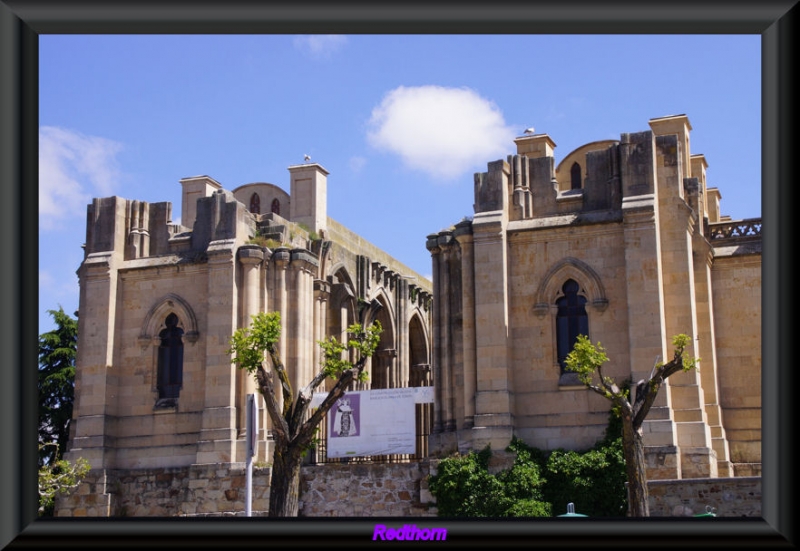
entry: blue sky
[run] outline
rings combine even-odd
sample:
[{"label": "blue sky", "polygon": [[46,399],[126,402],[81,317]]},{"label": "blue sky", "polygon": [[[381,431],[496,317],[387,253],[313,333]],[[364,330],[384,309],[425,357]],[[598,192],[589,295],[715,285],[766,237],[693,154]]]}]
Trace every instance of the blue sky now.
[{"label": "blue sky", "polygon": [[70,315],[79,307],[77,270],[82,259],[87,205],[93,197],[118,196],[152,202],[171,201],[175,222],[181,217],[180,178],[207,174],[230,190],[250,182],[270,182],[288,190],[288,166],[302,163],[305,153],[328,170],[328,215],[424,275],[432,274],[426,236],[473,214],[473,172],[485,171],[487,163],[515,153],[514,139],[530,126],[554,140],[556,163],[584,143],[649,129],[648,119],[686,113],[692,126],[691,153],[706,155],[708,185],[720,188],[722,213],[736,219],[761,217],[761,35],[40,35],[39,40],[40,100],[39,119],[39,333],[54,327],[47,310],[63,307]]}]

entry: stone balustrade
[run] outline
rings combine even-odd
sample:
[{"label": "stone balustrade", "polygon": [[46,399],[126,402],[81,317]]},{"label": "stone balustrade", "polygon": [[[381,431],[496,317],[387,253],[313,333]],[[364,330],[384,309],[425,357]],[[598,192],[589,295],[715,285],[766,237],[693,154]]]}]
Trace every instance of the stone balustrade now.
[{"label": "stone balustrade", "polygon": [[721,222],[709,224],[707,228],[706,236],[710,242],[726,239],[760,238],[762,221],[761,218],[753,218],[730,222]]}]

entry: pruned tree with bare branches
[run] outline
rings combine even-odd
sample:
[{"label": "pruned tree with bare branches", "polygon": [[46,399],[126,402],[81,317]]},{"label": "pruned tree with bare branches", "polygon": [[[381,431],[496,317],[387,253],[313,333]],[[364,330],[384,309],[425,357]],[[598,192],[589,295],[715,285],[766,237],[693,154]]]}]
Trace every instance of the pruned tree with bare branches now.
[{"label": "pruned tree with bare branches", "polygon": [[[318,427],[337,400],[342,397],[353,381],[363,381],[367,378],[364,368],[377,347],[382,329],[380,321],[368,322],[382,306],[377,300],[362,307],[361,322],[347,328],[348,338],[346,342],[340,342],[334,337],[319,342],[323,352],[323,361],[318,372],[307,385],[295,393],[292,388],[290,373],[281,360],[278,346],[281,328],[279,312],[260,313],[253,316],[250,326],[237,330],[230,340],[230,352],[233,362],[255,377],[259,393],[263,396],[267,412],[271,421],[275,447],[270,486],[269,517],[294,517],[298,516],[300,472],[303,457],[315,441]],[[321,404],[312,411],[310,406],[314,392],[329,377],[336,381]],[[355,360],[347,360],[348,351],[354,351]]]},{"label": "pruned tree with bare branches", "polygon": [[579,335],[572,350],[566,359],[566,369],[578,373],[578,378],[586,387],[603,396],[612,402],[614,412],[622,418],[622,439],[629,491],[629,505],[632,517],[649,517],[649,509],[642,425],[664,382],[670,376],[681,371],[687,371],[696,368],[699,359],[687,356],[683,353],[692,340],[686,334],[680,334],[673,337],[672,342],[674,349],[673,358],[667,363],[656,362],[652,369],[648,378],[640,380],[636,383],[634,401],[630,402],[630,388],[620,388],[612,378],[603,374],[603,365],[610,360],[600,342],[595,346],[585,335]]}]

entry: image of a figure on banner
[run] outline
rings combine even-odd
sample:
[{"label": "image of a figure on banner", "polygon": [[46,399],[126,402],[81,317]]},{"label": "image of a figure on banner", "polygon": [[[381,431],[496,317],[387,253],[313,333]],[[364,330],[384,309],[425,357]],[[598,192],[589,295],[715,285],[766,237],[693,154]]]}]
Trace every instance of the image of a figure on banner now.
[{"label": "image of a figure on banner", "polygon": [[342,437],[356,436],[359,433],[358,428],[357,415],[358,403],[357,396],[354,396],[355,400],[351,400],[351,397],[345,396],[338,400],[335,407],[336,411],[333,422],[332,432],[335,436]]}]

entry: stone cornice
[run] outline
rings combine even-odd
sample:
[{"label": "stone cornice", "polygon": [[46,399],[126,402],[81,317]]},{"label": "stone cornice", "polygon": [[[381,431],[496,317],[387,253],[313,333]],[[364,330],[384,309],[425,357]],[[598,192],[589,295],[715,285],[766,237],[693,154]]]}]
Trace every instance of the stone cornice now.
[{"label": "stone cornice", "polygon": [[238,249],[237,254],[239,261],[243,264],[259,264],[263,262],[266,256],[266,250],[260,246],[256,245],[244,245]]},{"label": "stone cornice", "polygon": [[281,267],[286,268],[291,258],[291,254],[288,248],[282,247],[274,249],[271,258],[272,260]]},{"label": "stone cornice", "polygon": [[[212,256],[218,257],[218,261],[223,261],[233,257],[236,241],[235,239],[224,239],[210,242],[206,250],[210,260]],[[224,258],[225,255],[229,258]]]},{"label": "stone cornice", "polygon": [[290,251],[291,265],[307,271],[316,273],[316,269],[319,264],[318,258],[309,251],[304,249],[294,249]]},{"label": "stone cornice", "polygon": [[472,235],[473,231],[472,226],[472,221],[465,219],[455,225],[455,229],[453,231],[453,235],[457,241],[461,244],[468,243],[472,241]]}]

